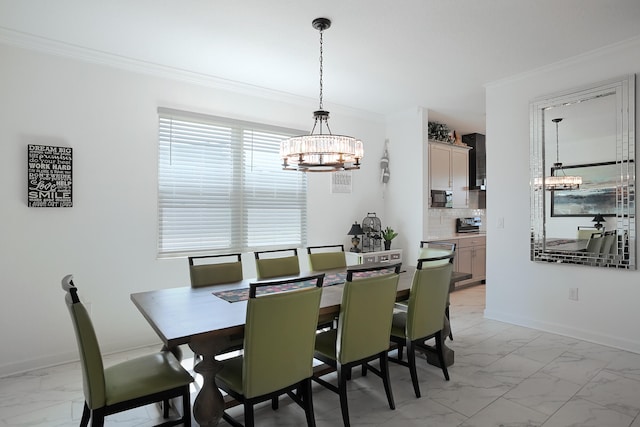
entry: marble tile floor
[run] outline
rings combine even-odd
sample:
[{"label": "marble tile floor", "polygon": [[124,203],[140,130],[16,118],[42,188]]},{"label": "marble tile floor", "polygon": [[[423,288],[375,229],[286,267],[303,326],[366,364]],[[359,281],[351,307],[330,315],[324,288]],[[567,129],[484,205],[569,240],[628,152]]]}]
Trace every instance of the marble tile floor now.
[{"label": "marble tile floor", "polygon": [[[599,427],[640,427],[640,355],[553,334],[484,319],[484,285],[453,292],[451,313],[454,341],[446,341],[455,352],[455,364],[449,369],[451,380],[445,381],[440,370],[427,364],[423,359],[419,360],[419,377],[423,398],[415,399],[407,367],[391,364],[392,385],[397,409],[393,412],[388,408],[380,380],[374,374],[363,377],[356,371],[348,389],[352,426],[383,426],[482,427],[486,426]],[[77,426],[82,412],[82,381],[78,363],[71,363],[0,379],[0,426]],[[272,411],[268,402],[256,408],[257,426],[303,426],[305,422],[303,411],[284,396],[277,411]],[[342,426],[337,395],[314,383],[314,402],[317,427]],[[107,417],[106,426],[149,426],[162,421],[155,405]],[[105,365],[152,351],[152,347],[105,356]],[[241,406],[229,411],[242,420]],[[185,358],[184,366],[191,369],[191,359]],[[192,395],[193,399],[198,387],[195,383]]]}]

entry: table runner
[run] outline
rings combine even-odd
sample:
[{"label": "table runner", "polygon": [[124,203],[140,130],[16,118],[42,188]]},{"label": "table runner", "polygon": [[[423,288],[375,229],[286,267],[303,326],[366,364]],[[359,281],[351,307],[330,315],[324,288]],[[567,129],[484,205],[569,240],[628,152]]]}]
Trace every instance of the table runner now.
[{"label": "table runner", "polygon": [[[300,289],[306,287],[313,286],[316,281],[313,280],[294,283],[290,283],[282,285],[261,287],[257,289],[257,296],[270,293]],[[248,300],[249,294],[249,288],[242,288],[238,289],[224,290],[212,292],[212,294],[230,303]],[[323,287],[331,286],[346,283],[347,272],[341,272],[339,273],[326,273],[323,283]],[[371,277],[383,274],[388,274],[390,270],[379,270],[375,271],[354,272],[353,277],[358,278]]]}]

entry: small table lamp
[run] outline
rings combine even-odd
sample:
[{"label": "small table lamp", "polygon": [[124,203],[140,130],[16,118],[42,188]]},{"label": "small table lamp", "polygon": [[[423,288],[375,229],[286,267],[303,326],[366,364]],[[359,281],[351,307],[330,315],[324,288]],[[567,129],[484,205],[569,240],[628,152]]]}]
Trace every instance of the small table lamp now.
[{"label": "small table lamp", "polygon": [[596,214],[592,220],[592,222],[596,222],[596,224],[594,224],[594,227],[599,230],[604,226],[600,223],[603,222],[605,222],[605,220],[602,214]]},{"label": "small table lamp", "polygon": [[362,251],[358,247],[360,242],[360,238],[357,236],[365,234],[361,226],[356,221],[351,227],[351,228],[347,234],[353,236],[351,240],[353,247],[349,251],[354,252],[358,253]]}]

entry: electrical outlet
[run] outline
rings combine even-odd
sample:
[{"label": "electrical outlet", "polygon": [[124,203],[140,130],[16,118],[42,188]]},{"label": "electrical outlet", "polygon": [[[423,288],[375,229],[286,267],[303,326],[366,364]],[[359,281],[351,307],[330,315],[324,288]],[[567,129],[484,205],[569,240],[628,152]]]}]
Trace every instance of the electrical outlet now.
[{"label": "electrical outlet", "polygon": [[578,288],[569,288],[569,299],[574,301],[578,301],[579,300],[578,295]]}]

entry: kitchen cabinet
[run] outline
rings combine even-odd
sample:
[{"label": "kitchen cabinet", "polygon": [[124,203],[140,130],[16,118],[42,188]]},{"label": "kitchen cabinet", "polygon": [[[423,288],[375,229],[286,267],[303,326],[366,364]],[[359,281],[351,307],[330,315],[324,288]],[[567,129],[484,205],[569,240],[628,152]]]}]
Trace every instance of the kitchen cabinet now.
[{"label": "kitchen cabinet", "polygon": [[442,143],[434,141],[429,141],[429,189],[438,190],[448,190],[452,191],[452,208],[466,208],[469,204],[469,186],[468,188],[469,166],[468,159],[470,147]]},{"label": "kitchen cabinet", "polygon": [[375,263],[384,262],[395,263],[402,262],[402,249],[392,249],[387,251],[367,252],[362,252],[358,253],[352,252],[345,252],[347,265],[354,265],[368,263]]},{"label": "kitchen cabinet", "polygon": [[472,236],[440,240],[437,241],[452,243],[456,243],[456,254],[454,260],[454,271],[473,274],[471,278],[463,281],[456,282],[456,288],[462,287],[474,283],[486,280],[486,236],[474,235]]}]

